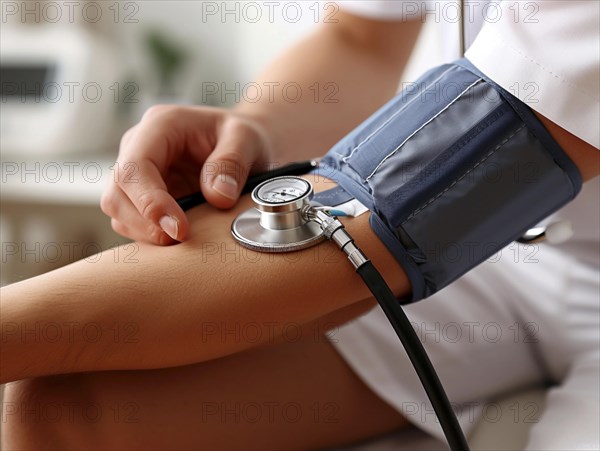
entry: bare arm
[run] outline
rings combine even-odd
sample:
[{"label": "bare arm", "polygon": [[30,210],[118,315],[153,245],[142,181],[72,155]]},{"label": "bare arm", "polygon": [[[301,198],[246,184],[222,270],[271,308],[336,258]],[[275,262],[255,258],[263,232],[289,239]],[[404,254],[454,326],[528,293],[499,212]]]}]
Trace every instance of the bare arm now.
[{"label": "bare arm", "polygon": [[[322,90],[319,101],[315,102],[314,95],[304,95],[299,102],[291,103],[279,97],[272,103],[265,97],[256,103],[241,104],[236,110],[240,113],[257,119],[266,129],[271,140],[275,158],[278,162],[319,156],[394,95],[397,91],[401,75],[411,53],[422,26],[421,20],[405,21],[379,21],[354,16],[341,11],[336,14],[337,23],[325,23],[312,35],[287,51],[266,68],[259,78],[259,82],[296,82],[304,88],[317,84]],[[334,93],[329,101],[325,101],[325,95]]]},{"label": "bare arm", "polygon": [[[262,254],[242,248],[233,241],[229,231],[232,219],[250,204],[247,195],[234,210],[223,212],[206,205],[190,211],[191,235],[187,242],[171,247],[136,244],[138,251],[133,255],[130,248],[115,249],[32,279],[2,288],[1,303],[2,322],[1,371],[0,381],[4,382],[43,375],[96,370],[159,368],[205,361],[278,339],[282,332],[292,336],[303,326],[330,313],[371,298],[344,255],[328,242],[301,252],[280,255]],[[346,221],[350,231],[370,258],[381,268],[397,294],[409,293],[409,284],[400,267],[373,234],[368,224],[368,215]],[[333,186],[321,180],[316,189]]]},{"label": "bare arm", "polygon": [[[174,199],[201,189],[209,203],[219,208],[231,208],[236,202],[250,169],[265,170],[264,165],[319,156],[394,94],[402,71],[421,26],[419,22],[377,22],[338,12],[335,24],[322,24],[314,34],[285,53],[265,71],[260,80],[264,83],[278,83],[282,86],[289,81],[299,84],[303,91],[302,99],[293,103],[277,95],[273,102],[266,94],[258,103],[241,104],[235,111],[204,107],[159,106],[149,109],[139,124],[128,131],[122,140],[117,163],[122,166],[134,163],[140,183],[129,183],[125,176],[108,186],[102,198],[102,210],[113,219],[112,224],[115,231],[132,239],[164,245],[187,239],[190,226],[187,218]],[[311,87],[316,87],[319,95],[316,102]]]},{"label": "bare arm", "polygon": [[[64,372],[128,368],[133,369],[162,367],[197,362],[236,352],[279,335],[288,324],[304,325],[331,312],[354,305],[370,297],[343,256],[328,244],[294,254],[284,255],[258,254],[238,247],[230,237],[229,226],[234,216],[249,204],[245,198],[234,210],[220,213],[205,205],[190,213],[191,226],[189,242],[170,248],[160,248],[140,244],[134,261],[124,261],[127,250],[120,251],[116,264],[114,252],[106,252],[96,261],[82,261],[63,269],[3,289],[1,303],[2,322],[1,381]],[[307,41],[275,63],[268,76],[281,70],[282,76],[271,80],[299,80],[300,75],[314,83],[310,75],[313,68],[321,81],[336,81],[346,94],[338,104],[315,104],[306,100],[297,104],[241,106],[239,111],[257,118],[269,132],[274,149],[290,149],[282,159],[312,156],[322,151],[394,93],[399,69],[412,43],[395,48],[408,24],[382,24],[383,35],[347,35],[348,28],[320,32],[327,34],[323,41]],[[397,295],[407,294],[410,288],[406,277],[393,258],[374,236],[364,216],[347,222],[358,242],[381,269]],[[546,122],[550,131],[573,159],[586,179],[598,173],[598,151],[557,127]],[[304,65],[296,71],[297,78],[286,78],[287,70],[293,71],[303,52],[311,54],[320,65]],[[261,339],[253,341],[236,338],[236,329],[259,327]],[[374,59],[365,48],[380,47]],[[412,24],[412,37],[414,41],[419,24]],[[58,327],[59,338],[52,335],[54,324]],[[338,50],[338,58],[331,57],[332,47]],[[87,326],[88,336],[80,333]],[[92,334],[99,329],[100,339]]]},{"label": "bare arm", "polygon": [[552,136],[569,156],[574,163],[578,168],[585,182],[590,179],[600,175],[600,152],[597,148],[575,136],[548,119],[541,115],[536,113],[538,117]]}]

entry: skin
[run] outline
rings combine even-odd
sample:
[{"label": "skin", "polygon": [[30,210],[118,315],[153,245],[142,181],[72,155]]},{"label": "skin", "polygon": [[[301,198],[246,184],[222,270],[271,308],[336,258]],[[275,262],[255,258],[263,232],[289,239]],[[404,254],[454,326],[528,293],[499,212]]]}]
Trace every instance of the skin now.
[{"label": "skin", "polygon": [[[73,334],[64,333],[61,340],[31,340],[19,333],[5,334],[1,351],[3,382],[30,378],[7,385],[5,404],[17,410],[7,417],[3,437],[5,449],[131,449],[262,449],[313,448],[348,443],[400,427],[406,422],[359,381],[320,332],[328,331],[375,306],[373,300],[345,257],[330,242],[293,254],[266,255],[237,247],[227,228],[235,216],[251,205],[246,195],[234,209],[222,212],[207,204],[190,211],[190,239],[171,248],[140,244],[134,262],[114,261],[114,252],[101,253],[98,261],[81,261],[55,271],[3,288],[1,306],[5,323],[17,323],[22,330],[47,329],[50,324],[80,324]],[[301,404],[305,419],[298,424],[281,419],[258,426],[248,421],[230,424],[214,418],[203,424],[197,409],[205,403],[256,401]],[[405,295],[411,290],[403,270],[370,230],[367,214],[345,220],[347,228],[387,279],[396,295]],[[110,416],[99,422],[68,422],[44,421],[43,406],[70,403],[79,406],[95,403],[107,412],[116,401],[139,412],[139,422],[116,424]],[[255,328],[262,339],[225,338],[214,328],[228,330]],[[335,422],[314,421],[309,410],[315,402],[335,411]],[[87,323],[103,331],[100,340],[88,340],[81,332]],[[333,187],[333,182],[321,178],[312,180],[317,190]],[[178,438],[158,432],[176,428]],[[87,372],[89,373],[40,378],[44,375]],[[21,413],[28,411],[37,411],[42,420]],[[289,339],[290,324],[299,338]],[[115,338],[114,329],[125,332],[121,339]],[[128,333],[127,324],[135,324],[134,334]],[[146,370],[120,373],[113,370]],[[236,250],[228,255],[218,249]]]},{"label": "skin", "polygon": [[[400,428],[406,423],[397,412],[374,395],[354,374],[328,342],[313,339],[310,333],[299,341],[257,348],[220,359],[189,366],[140,372],[130,371],[92,373],[30,380],[12,383],[5,399],[5,406],[18,406],[18,412],[7,416],[3,436],[5,450],[41,450],[130,449],[150,450],[163,449],[192,450],[244,450],[319,449],[345,445]],[[41,416],[41,420],[21,420],[23,412],[41,412],[41,406],[57,405],[73,407],[73,420],[50,423]],[[94,406],[93,421],[83,413],[84,406]],[[95,412],[103,412],[99,421]],[[270,405],[273,417],[267,416]],[[65,407],[61,415],[68,416]],[[284,408],[290,409],[287,418]]]},{"label": "skin", "polygon": [[[299,101],[292,103],[279,96],[272,99],[264,94],[257,103],[242,103],[232,111],[212,108],[159,105],[148,110],[141,122],[126,133],[122,140],[117,163],[120,177],[116,183],[111,183],[103,195],[101,206],[104,212],[111,217],[114,230],[132,239],[164,245],[188,239],[189,221],[174,199],[201,189],[207,200],[216,208],[231,208],[236,202],[248,174],[324,154],[328,149],[394,95],[399,84],[401,74],[421,28],[420,21],[402,23],[367,20],[339,12],[336,16],[337,23],[322,24],[316,32],[276,59],[257,79],[258,84],[295,82],[308,93],[315,84],[321,87],[322,101],[314,102],[314,95],[303,95]],[[217,182],[227,176],[237,181],[237,189],[227,194],[223,189],[215,189]],[[161,227],[160,220],[166,216],[177,222],[169,237]],[[332,102],[325,102],[325,96],[333,92],[330,88],[337,89]],[[131,167],[135,168],[135,183],[131,183]]]},{"label": "skin", "polygon": [[[105,333],[96,341],[65,333],[60,340],[27,341],[18,332],[5,335],[0,350],[0,381],[16,381],[6,387],[5,404],[12,409],[3,426],[3,449],[255,449],[314,448],[340,446],[400,427],[407,422],[362,384],[325,339],[314,339],[314,331],[330,330],[373,307],[374,302],[347,262],[329,243],[295,254],[299,260],[238,250],[233,256],[222,251],[236,249],[228,230],[231,220],[249,204],[246,196],[230,211],[217,210],[234,206],[238,194],[228,197],[213,188],[216,179],[226,173],[237,178],[240,187],[252,166],[298,160],[322,153],[393,94],[403,67],[421,24],[376,22],[340,14],[338,24],[324,27],[273,63],[259,81],[295,81],[305,85],[335,81],[340,90],[339,104],[302,101],[297,104],[282,102],[242,105],[232,112],[205,108],[159,107],[151,109],[140,123],[124,136],[118,162],[138,164],[138,184],[121,179],[107,190],[101,205],[117,231],[138,241],[134,262],[114,258],[132,254],[125,248],[2,289],[2,322],[28,330],[53,324],[92,324]],[[280,416],[272,422],[226,421],[217,415],[204,422],[201,408],[209,403],[248,403],[256,400],[299,404],[304,415],[296,424]],[[379,268],[397,296],[411,291],[403,270],[370,231],[367,214],[345,221],[349,231]],[[598,151],[541,116],[543,122],[588,179],[599,173]],[[38,418],[30,414],[57,403],[78,406],[94,403],[107,413],[119,405],[119,421],[105,413],[100,421]],[[176,205],[173,198],[197,189],[198,183],[213,206],[202,206],[185,215]],[[262,340],[223,340],[218,332],[236,327],[258,326]],[[162,247],[141,243],[174,244],[159,222],[166,215],[176,220],[176,246]],[[310,410],[315,402],[322,408],[334,407],[336,422],[325,421],[329,409],[315,421]],[[292,323],[301,329],[300,340],[291,342],[283,330]],[[318,190],[333,186],[322,179],[315,182]],[[200,171],[201,165],[220,169],[216,172]]]},{"label": "skin", "polygon": [[[3,365],[0,373],[2,382],[44,375],[97,370],[148,369],[190,364],[217,358],[247,349],[255,343],[220,340],[219,334],[209,334],[202,321],[227,326],[261,324],[264,339],[280,333],[279,328],[289,322],[307,324],[335,311],[371,298],[368,291],[344,255],[330,242],[291,255],[259,253],[240,247],[231,236],[230,225],[237,215],[252,205],[248,195],[244,197],[235,208],[222,212],[206,204],[189,212],[192,227],[188,241],[172,247],[161,247],[140,243],[133,248],[124,246],[28,280],[2,288],[2,310],[5,323],[25,324],[14,333],[6,334],[1,348]],[[381,243],[375,239],[368,223],[368,215],[345,219],[349,231],[388,278],[398,296],[409,293],[408,281],[401,268]],[[99,340],[87,340],[81,335],[64,334],[62,340],[33,342],[17,332],[49,324],[63,324],[66,318],[78,324],[102,324],[105,332]],[[108,332],[112,323],[118,323],[120,317],[136,324],[134,332],[122,331],[135,336],[135,342],[121,341]],[[334,182],[310,176],[317,190],[332,187]],[[187,343],[200,343],[204,345],[189,347]],[[324,286],[331,287],[324,296]],[[283,292],[287,302],[280,302]]]},{"label": "skin", "polygon": [[599,149],[575,136],[540,114],[536,112],[536,115],[557,142],[568,155],[578,168],[584,181],[590,180],[600,174],[600,154]]},{"label": "skin", "polygon": [[[137,183],[128,183],[125,175],[107,189],[100,204],[117,232],[140,242],[138,255],[143,264],[115,267],[112,258],[104,257],[95,265],[77,264],[27,283],[2,289],[2,319],[7,322],[37,321],[82,317],[114,327],[115,318],[145,318],[151,329],[139,326],[139,343],[128,347],[111,343],[2,343],[2,381],[21,379],[35,375],[115,368],[150,368],[195,362],[190,366],[138,372],[126,383],[123,372],[93,372],[26,379],[6,385],[5,405],[30,407],[50,405],[53,401],[104,402],[120,398],[120,390],[138,395],[131,401],[142,407],[149,405],[137,428],[121,435],[115,422],[75,424],[65,421],[50,423],[12,414],[3,425],[3,449],[168,448],[266,448],[265,437],[270,437],[269,446],[280,449],[321,447],[365,438],[405,425],[405,420],[360,382],[327,341],[294,344],[263,344],[265,366],[235,349],[256,348],[258,343],[224,343],[206,341],[202,347],[189,348],[190,338],[198,332],[198,319],[186,333],[184,324],[200,306],[199,302],[186,302],[184,308],[173,309],[173,290],[202,285],[197,292],[209,295],[189,260],[198,257],[202,239],[215,243],[236,212],[201,214],[203,207],[184,215],[173,199],[201,187],[208,201],[217,208],[231,208],[238,196],[228,197],[213,189],[215,179],[223,173],[237,177],[240,187],[247,174],[238,168],[258,167],[311,157],[323,152],[393,95],[421,25],[415,22],[397,26],[339,14],[339,23],[323,25],[314,35],[277,59],[257,81],[271,82],[290,78],[288,68],[297,68],[297,61],[308,61],[292,78],[304,86],[334,82],[339,88],[339,104],[307,102],[241,105],[233,111],[162,106],[151,108],[140,123],[123,136],[117,164],[135,163]],[[313,285],[293,286],[294,302],[281,303],[271,298],[273,275],[265,281],[271,288],[265,297],[253,296],[261,310],[255,316],[264,322],[266,312],[277,321],[317,324],[320,332],[353,318],[373,306],[363,286],[355,280],[349,285],[343,274],[354,276],[351,268],[332,264],[317,271],[310,253]],[[191,413],[186,408],[208,393],[220,400],[242,399],[242,391],[246,397],[265,399],[262,392],[279,401],[335,403],[341,415],[336,426],[312,421],[291,433],[290,423],[278,421],[258,431],[256,423],[209,425],[184,423],[171,412]],[[268,265],[265,260],[242,271],[218,262],[209,274],[213,307],[224,310],[212,320],[246,318],[241,311],[230,317],[241,306],[235,292],[229,293],[236,303],[223,300],[216,275],[248,284],[241,295],[252,294],[259,265]],[[347,225],[373,259],[377,246],[363,216]],[[186,243],[170,248],[154,248],[141,242],[165,245],[176,242],[161,229],[160,220],[165,214],[177,220],[176,240]],[[156,393],[155,386],[176,379],[175,390]],[[324,300],[310,291],[321,285],[333,288]],[[167,335],[177,344],[163,353],[153,348],[164,345]],[[285,379],[267,369],[276,365],[289,371]],[[181,443],[170,434],[159,437],[158,430],[177,430]],[[112,298],[128,299],[101,309],[102,303]],[[226,386],[220,384],[226,374],[240,377]],[[163,274],[178,274],[178,282],[167,283]],[[167,328],[155,329],[176,311]],[[131,302],[132,290],[143,299],[144,303]],[[394,289],[408,289],[402,276]],[[183,268],[174,268],[172,263],[188,259]],[[162,308],[157,313],[147,307],[147,302]],[[256,382],[249,386],[247,375],[253,372]],[[298,267],[307,263],[284,263],[283,267]],[[217,174],[203,170],[208,167],[218,167]],[[227,355],[219,359],[196,363],[218,355]],[[115,287],[108,297],[102,287]],[[140,442],[145,436],[152,437],[151,444]],[[48,303],[49,292],[60,296]],[[152,280],[157,290],[145,290]],[[264,304],[269,298],[273,304],[267,310]],[[386,273],[397,266],[385,264]],[[98,306],[90,317],[90,305]],[[119,317],[113,307],[127,315]],[[282,268],[272,262],[268,267]]]}]

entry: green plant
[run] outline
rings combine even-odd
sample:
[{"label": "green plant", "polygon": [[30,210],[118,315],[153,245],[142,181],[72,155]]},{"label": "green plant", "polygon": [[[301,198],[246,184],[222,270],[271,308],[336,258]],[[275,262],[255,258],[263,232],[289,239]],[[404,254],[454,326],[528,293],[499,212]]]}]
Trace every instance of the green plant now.
[{"label": "green plant", "polygon": [[183,66],[187,57],[185,50],[180,46],[169,40],[163,33],[156,30],[152,30],[146,34],[145,42],[148,50],[154,63],[159,79],[159,94],[164,95],[174,94],[173,80],[176,74]]}]

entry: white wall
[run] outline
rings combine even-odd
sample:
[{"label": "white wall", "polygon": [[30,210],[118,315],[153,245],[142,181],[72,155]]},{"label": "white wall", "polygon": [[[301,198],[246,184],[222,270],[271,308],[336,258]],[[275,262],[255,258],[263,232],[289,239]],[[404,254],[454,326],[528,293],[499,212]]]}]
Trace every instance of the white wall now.
[{"label": "white wall", "polygon": [[[280,8],[270,9],[262,2],[247,2],[149,1],[139,3],[139,9],[134,16],[140,23],[110,24],[109,32],[125,56],[125,60],[139,76],[142,84],[151,83],[151,77],[145,77],[151,68],[143,44],[144,33],[151,29],[160,30],[173,41],[179,43],[189,55],[190,60],[182,81],[187,86],[183,90],[187,100],[198,101],[202,96],[202,83],[225,83],[227,88],[233,89],[236,82],[243,84],[250,82],[270,59],[308,31],[314,24],[308,2],[303,2],[301,18],[296,24],[288,21]],[[233,96],[228,96],[225,105],[233,104]],[[248,8],[250,3],[257,6]],[[271,11],[273,20],[268,16]]]}]

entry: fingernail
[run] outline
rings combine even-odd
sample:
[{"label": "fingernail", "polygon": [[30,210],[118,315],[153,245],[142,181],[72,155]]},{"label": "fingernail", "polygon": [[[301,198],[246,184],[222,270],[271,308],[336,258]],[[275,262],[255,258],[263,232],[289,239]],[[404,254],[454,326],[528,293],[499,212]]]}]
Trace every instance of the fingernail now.
[{"label": "fingernail", "polygon": [[178,220],[171,216],[165,215],[159,219],[159,224],[163,231],[173,239],[177,241],[178,229]]},{"label": "fingernail", "polygon": [[212,187],[216,192],[229,199],[236,200],[238,195],[238,185],[237,180],[233,177],[226,174],[222,174],[217,176],[214,183]]}]

